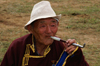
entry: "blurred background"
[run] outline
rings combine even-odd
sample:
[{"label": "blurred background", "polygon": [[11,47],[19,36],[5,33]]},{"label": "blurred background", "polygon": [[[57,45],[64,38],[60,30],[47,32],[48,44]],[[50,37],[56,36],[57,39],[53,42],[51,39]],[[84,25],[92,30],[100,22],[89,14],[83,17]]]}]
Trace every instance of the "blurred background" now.
[{"label": "blurred background", "polygon": [[[86,43],[86,47],[84,48],[82,48],[83,53],[87,62],[88,62],[90,66],[100,66],[100,0],[48,0],[51,4],[53,9],[54,9],[57,14],[62,14],[62,16],[59,23],[60,23],[58,33],[57,31],[57,36],[65,40],[69,39],[76,39],[77,42],[79,42],[79,44],[83,45],[83,43]],[[36,3],[42,0],[0,0],[0,64],[9,46],[13,40],[29,33],[28,31],[24,29],[24,25],[29,21],[31,12],[34,5]]]}]

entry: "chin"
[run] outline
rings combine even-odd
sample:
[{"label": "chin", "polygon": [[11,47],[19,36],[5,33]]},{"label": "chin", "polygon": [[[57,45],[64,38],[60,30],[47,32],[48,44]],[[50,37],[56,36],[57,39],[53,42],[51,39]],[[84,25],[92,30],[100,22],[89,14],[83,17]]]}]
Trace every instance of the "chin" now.
[{"label": "chin", "polygon": [[47,45],[51,45],[53,43],[53,39],[52,41],[47,41],[43,44]]}]

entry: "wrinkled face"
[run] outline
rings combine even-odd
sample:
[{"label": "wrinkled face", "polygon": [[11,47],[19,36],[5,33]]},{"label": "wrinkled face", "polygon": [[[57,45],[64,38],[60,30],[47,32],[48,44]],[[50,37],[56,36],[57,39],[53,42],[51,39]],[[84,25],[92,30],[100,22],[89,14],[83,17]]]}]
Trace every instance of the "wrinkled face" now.
[{"label": "wrinkled face", "polygon": [[53,43],[53,39],[50,38],[50,36],[55,36],[56,33],[58,29],[58,23],[55,19],[51,18],[45,18],[47,19],[42,19],[38,20],[35,22],[34,23],[32,27],[34,27],[32,29],[32,33],[35,37],[37,43],[44,44],[45,45],[49,45]]}]

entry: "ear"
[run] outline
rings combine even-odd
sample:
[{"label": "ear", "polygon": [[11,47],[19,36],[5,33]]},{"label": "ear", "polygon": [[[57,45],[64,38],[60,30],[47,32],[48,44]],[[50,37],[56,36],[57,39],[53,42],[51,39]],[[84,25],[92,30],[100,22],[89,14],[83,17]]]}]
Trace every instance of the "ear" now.
[{"label": "ear", "polygon": [[30,33],[32,33],[32,26],[30,25],[28,25],[27,28]]}]

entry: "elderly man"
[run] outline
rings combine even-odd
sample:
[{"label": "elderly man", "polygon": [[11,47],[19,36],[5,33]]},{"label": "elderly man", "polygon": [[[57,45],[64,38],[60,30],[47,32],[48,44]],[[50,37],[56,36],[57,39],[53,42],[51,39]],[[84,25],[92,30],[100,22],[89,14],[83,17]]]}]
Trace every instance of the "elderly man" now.
[{"label": "elderly man", "polygon": [[[29,31],[31,33],[29,34],[24,36],[13,41],[11,45],[9,47],[7,51],[1,64],[1,66],[56,66],[63,53],[64,52],[68,55],[64,61],[65,62],[62,62],[62,66],[85,66],[89,66],[87,62],[86,62],[82,53],[81,49],[77,47],[72,45],[72,43],[75,43],[75,40],[73,39],[69,39],[65,42],[67,43],[61,43],[63,42],[53,40],[51,37],[51,36],[55,36],[58,29],[59,24],[59,20],[61,16],[62,15],[56,15],[52,8],[51,7],[50,3],[47,1],[42,1],[34,5],[34,7],[31,14],[30,21],[25,25],[25,29]],[[60,66],[61,66],[61,65],[58,64]]]}]

